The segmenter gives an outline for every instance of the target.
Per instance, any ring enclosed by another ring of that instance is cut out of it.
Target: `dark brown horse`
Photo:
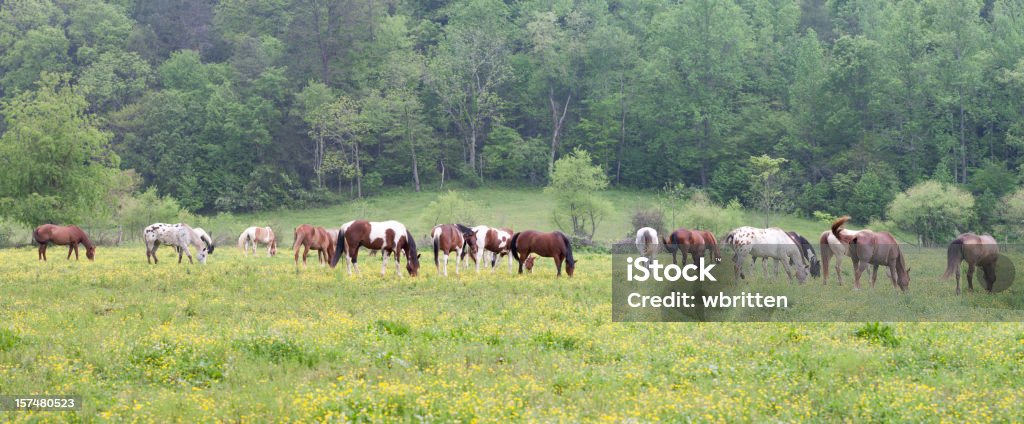
[[[414,277],[418,275],[420,255],[417,251],[415,240],[403,224],[397,221],[374,222],[363,220],[354,220],[341,225],[336,244],[338,246],[330,262],[330,267],[334,268],[342,255],[346,254],[350,275],[352,267],[359,273],[357,262],[359,247],[365,247],[374,251],[382,251],[382,277],[386,272],[386,265],[389,255],[393,255],[395,259],[396,274],[401,277],[399,266],[402,253],[406,255],[407,263],[406,268],[409,275]]]
[[[704,230],[693,230],[692,232],[699,234],[704,238],[705,251],[710,252],[713,256],[709,259],[716,260],[721,260],[722,257],[718,247],[717,239],[712,232]]]
[[[965,260],[968,264],[967,277],[968,291],[973,291],[973,278],[976,266],[981,266],[986,290],[991,292],[996,279],[996,266],[998,261],[999,251],[997,241],[990,235],[977,235],[973,233],[966,233],[960,235],[949,244],[947,251],[947,268],[942,279],[949,279],[955,272],[956,276],[956,293],[961,294],[960,284],[961,274],[960,263]]]
[[[302,224],[295,228],[293,245],[294,253],[294,259],[296,266],[298,265],[300,248],[304,248],[302,255],[302,262],[305,266],[309,250],[318,250],[318,262],[325,263],[334,253],[334,249],[327,230],[322,227],[314,227],[308,224]]]
[[[434,227],[431,233],[433,247],[435,267],[440,275],[442,271],[439,264],[439,252],[443,254],[444,260],[444,264],[443,275],[448,276],[447,271],[448,257],[452,252],[456,252],[456,274],[458,274],[462,258],[464,246],[468,246],[470,250],[476,245],[476,233],[470,228],[461,224],[442,224]]]
[[[524,262],[530,255],[534,253],[540,256],[553,258],[558,276],[561,275],[563,259],[566,265],[566,272],[569,277],[573,276],[576,261],[573,256],[570,241],[566,235],[557,231],[548,233],[529,230],[513,234],[510,244],[510,249],[512,256],[519,264],[519,273],[523,273]]]
[[[79,259],[78,243],[85,245],[86,249],[86,255],[89,260],[94,260],[95,246],[82,229],[74,225],[64,226],[59,226],[51,224],[45,224],[36,228],[33,232],[33,238],[35,242],[39,244],[38,252],[39,260],[47,261],[46,252],[48,244],[52,243],[56,245],[68,245],[69,247],[67,259],[70,259],[71,253],[74,252],[76,260]]]
[[[666,250],[672,254],[672,264],[677,263],[677,252],[681,252],[682,256],[682,265],[687,264],[687,254],[691,255],[694,263],[699,263],[699,258],[704,255],[706,245],[704,236],[701,232],[688,230],[680,227],[664,238],[663,242]]]
[[[905,291],[909,290],[910,278],[910,268],[906,266],[905,259],[894,237],[889,232],[876,232],[869,230],[862,230],[853,235],[841,232],[841,228],[851,217],[845,216],[836,220],[831,227],[832,234],[842,243],[848,246],[848,254],[853,260],[855,271],[855,288],[860,289],[859,279],[869,263],[873,265],[872,274],[872,288],[875,285],[878,267],[882,265],[887,266],[893,286]]]

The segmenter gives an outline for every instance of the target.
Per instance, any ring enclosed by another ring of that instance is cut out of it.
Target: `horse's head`
[[[95,246],[91,246],[93,247],[86,247],[86,254],[87,258],[91,261],[94,260],[95,252],[96,249]]]
[[[569,277],[572,277],[574,272],[575,266],[575,265],[577,261],[575,260],[566,259],[566,272]]]
[[[809,269],[810,269],[808,265],[801,263],[795,264],[796,272],[796,276],[799,283],[801,284],[805,283],[809,273]]]
[[[268,246],[268,252],[270,256],[275,256],[277,252],[277,247],[276,240],[272,239]]]
[[[470,248],[474,250],[477,243],[477,239],[476,232],[469,228],[461,224],[456,224],[463,236],[465,243],[472,247]]]
[[[418,274],[418,270],[420,265],[419,261],[421,254],[417,253],[414,256],[410,255],[407,261],[406,269],[410,276],[416,277]]]
[[[535,257],[533,256],[529,256],[524,262],[524,266],[526,270],[532,273],[532,270],[534,266]]]
[[[900,265],[897,269],[897,283],[901,290],[905,292],[909,290],[910,278],[910,272],[911,270],[908,266],[905,270]],[[902,266],[902,260],[901,263]]]
[[[203,248],[198,252],[197,257],[198,261],[202,264],[205,264],[208,254],[209,254],[207,249]]]

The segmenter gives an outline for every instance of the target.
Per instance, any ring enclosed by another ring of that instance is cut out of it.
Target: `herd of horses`
[[[799,283],[804,283],[808,277],[823,277],[823,285],[828,283],[830,261],[834,261],[837,283],[842,286],[841,259],[849,256],[853,264],[855,288],[860,289],[863,272],[871,265],[871,287],[875,286],[879,266],[886,266],[893,286],[907,292],[910,284],[910,269],[898,243],[891,233],[864,229],[857,231],[849,230],[844,227],[851,217],[845,216],[834,221],[829,229],[819,236],[820,259],[810,241],[797,233],[775,228],[740,227],[729,232],[722,240],[732,248],[734,273],[736,279],[745,279],[747,275],[746,263],[753,267],[757,259],[762,259],[762,266],[767,274],[767,260],[774,260],[776,276],[781,264],[791,282],[795,276]],[[998,244],[992,236],[963,233],[953,240],[947,248],[947,265],[944,280],[956,276],[956,293],[960,295],[961,263],[967,262],[966,276],[968,289],[973,291],[973,278],[977,268],[981,268],[984,280],[984,288],[991,293],[995,282],[999,251]],[[722,260],[715,236],[707,231],[679,228],[661,239],[653,228],[645,227],[637,231],[635,243],[640,254],[649,257],[656,255],[663,244],[665,252],[672,254],[672,263],[686,264],[688,254],[694,263],[706,255],[713,260]],[[681,253],[681,263],[676,255]]]
[[[859,290],[862,274],[871,265],[871,286],[875,285],[879,266],[885,266],[894,287],[906,292],[910,284],[910,269],[896,239],[888,232],[865,229],[855,231],[844,228],[849,216],[837,219],[819,236],[820,258],[809,240],[798,234],[777,228],[740,227],[729,232],[722,240],[732,248],[735,277],[740,280],[747,277],[746,262],[752,267],[759,258],[766,274],[768,259],[774,260],[776,276],[781,265],[790,280],[805,282],[808,276],[822,277],[824,285],[828,283],[830,262],[834,261],[837,284],[842,285],[841,259],[850,256],[854,270],[854,285]],[[559,277],[564,263],[568,277],[573,276],[576,263],[569,238],[561,232],[520,231],[481,225],[471,227],[459,223],[436,225],[429,234],[434,252],[434,264],[438,273],[447,276],[449,257],[455,253],[455,273],[473,261],[479,273],[481,264],[489,265],[493,272],[500,257],[508,257],[508,271],[512,272],[512,259],[518,263],[518,272],[531,271],[536,257],[551,257]],[[408,275],[418,276],[420,258],[415,239],[405,225],[397,221],[352,220],[333,230],[303,223],[294,229],[294,263],[298,266],[300,255],[304,266],[310,250],[317,250],[318,262],[335,268],[343,256],[349,273],[359,273],[358,256],[361,247],[381,256],[381,274],[385,275],[389,258],[393,258],[397,275],[401,277],[401,262],[404,256]],[[974,271],[981,267],[985,290],[992,291],[1000,248],[992,236],[964,233],[948,245],[945,279],[956,276],[956,293],[960,294],[961,262],[968,263],[966,275],[968,290],[973,290]],[[641,255],[652,257],[663,247],[672,257],[672,262],[686,265],[688,255],[695,263],[707,254],[711,260],[722,260],[718,239],[709,231],[679,228],[660,239],[654,228],[644,227],[636,232],[636,245]],[[202,264],[215,250],[213,238],[201,228],[193,228],[183,223],[172,224],[154,223],[143,230],[148,263],[158,263],[157,248],[163,244],[175,246],[180,264],[185,256],[193,263],[192,247],[196,250],[195,258]],[[77,261],[79,244],[86,246],[86,258],[94,260],[96,247],[82,229],[74,225],[64,226],[45,224],[36,228],[31,236],[38,245],[39,260],[46,261],[47,245],[68,245],[68,260],[73,252]],[[238,247],[246,255],[257,252],[259,245],[265,245],[269,257],[277,254],[277,239],[271,227],[254,227],[244,230],[238,238]]]

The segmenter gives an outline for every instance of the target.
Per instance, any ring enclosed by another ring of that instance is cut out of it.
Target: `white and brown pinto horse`
[[[983,274],[985,290],[991,292],[996,279],[996,270],[999,254],[999,248],[996,240],[988,234],[978,235],[971,233],[966,233],[960,235],[949,244],[947,251],[947,268],[942,279],[949,279],[954,273],[956,277],[956,295],[961,293],[960,284],[961,274],[960,263],[966,261],[968,265],[966,274],[968,287],[968,291],[973,291],[973,278],[976,267],[981,267]]]
[[[795,273],[797,281],[801,283],[806,281],[809,267],[801,253],[800,248],[786,232],[778,228],[757,228],[745,226],[733,230],[725,237],[724,242],[732,246],[734,253],[734,272],[737,278],[745,278],[744,265],[747,257],[755,257],[776,259],[776,272],[781,262],[791,282],[793,278],[791,263],[796,269]]]
[[[510,243],[510,252],[519,264],[519,273],[523,273],[524,262],[534,253],[540,256],[553,258],[557,272],[557,276],[561,276],[562,264],[564,260],[566,267],[566,272],[569,277],[573,276],[576,261],[573,256],[570,241],[566,235],[557,231],[548,233],[529,230],[516,233],[512,236]]]
[[[496,261],[501,256],[508,256],[508,270],[512,273],[512,257],[510,254],[510,247],[513,231],[511,228],[495,228],[484,225],[480,225],[471,228],[475,235],[475,245],[464,251],[463,256],[468,252],[476,265],[477,273],[480,269],[480,265],[485,259],[485,253],[491,253],[491,258],[490,265],[492,272],[496,267]],[[470,261],[466,261],[467,268]]]
[[[841,265],[843,257],[849,256],[849,250],[846,244],[842,243],[829,229],[820,234],[819,243],[821,259],[821,265],[823,276],[823,285],[828,283],[829,267],[829,262],[835,257],[835,270],[839,286],[842,284],[842,278]],[[843,228],[839,232],[847,237],[853,237],[859,232]]]
[[[873,266],[872,271],[872,288],[875,285],[878,267],[882,265],[887,266],[894,287],[898,287],[901,291],[908,291],[910,282],[910,270],[895,238],[889,232],[876,232],[864,229],[852,236],[845,235],[841,232],[841,228],[851,217],[845,216],[836,220],[831,227],[831,232],[839,241],[848,246],[848,252],[854,264],[855,288],[860,289],[859,279],[869,264]]]
[[[650,227],[643,227],[637,231],[635,243],[638,251],[640,255],[652,260],[656,256],[660,248],[658,235],[656,230]]]
[[[449,256],[452,252],[456,253],[456,274],[459,273],[464,246],[475,246],[476,242],[476,233],[470,228],[461,224],[443,224],[435,226],[432,230],[431,237],[433,248],[435,266],[439,274],[442,270],[439,264],[439,252],[443,255],[443,275],[448,276],[447,268]]]
[[[202,236],[198,235],[195,230],[186,224],[180,223],[176,224],[156,223],[146,227],[143,234],[147,251],[147,263],[158,263],[156,251],[161,244],[166,244],[174,246],[178,253],[179,264],[183,255],[187,255],[190,262],[194,264],[190,246],[195,246],[197,250],[197,258],[201,264],[205,264],[207,256],[213,252],[215,247],[208,235]]]
[[[410,276],[418,276],[420,254],[418,254],[414,238],[402,223],[395,221],[374,222],[363,220],[354,220],[341,225],[336,243],[338,247],[330,262],[331,268],[335,267],[342,254],[346,254],[349,274],[352,272],[352,266],[359,273],[357,262],[358,252],[361,247],[382,251],[382,265],[381,272],[382,276],[386,274],[387,259],[389,255],[394,255],[396,274],[402,277],[399,267],[402,253],[406,256],[407,262],[406,269]]]
[[[255,255],[259,244],[262,243],[267,245],[267,252],[269,256],[275,256],[277,252],[277,246],[276,237],[271,227],[259,227],[253,226],[246,229],[242,232],[238,239],[238,246],[242,251],[244,255],[248,255],[251,246],[252,253]]]
[[[33,240],[39,245],[38,252],[38,260],[47,261],[46,254],[47,246],[51,243],[57,245],[68,245],[69,248],[67,258],[69,260],[73,251],[77,262],[79,258],[78,244],[83,244],[86,249],[86,256],[90,261],[94,260],[94,256],[96,247],[91,241],[83,230],[75,225],[61,226],[50,224],[45,224],[36,228],[33,232]]]

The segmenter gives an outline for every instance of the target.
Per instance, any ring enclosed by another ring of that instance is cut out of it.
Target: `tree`
[[[113,182],[120,159],[110,148],[111,133],[100,130],[94,117],[86,113],[88,103],[70,84],[68,75],[43,73],[35,91],[26,91],[2,103],[2,113],[6,118],[7,129],[0,139],[0,202],[3,215],[27,225],[79,222],[94,215],[102,206],[102,200]]]
[[[592,241],[598,226],[610,210],[610,202],[600,197],[599,192],[607,188],[609,183],[606,175],[600,167],[593,164],[590,154],[583,150],[577,149],[571,154],[557,160],[549,184],[545,189],[545,193],[554,196],[556,203],[553,213],[554,222],[560,229],[567,230],[563,222],[567,219],[573,235]]]
[[[779,187],[778,175],[781,170],[781,166],[787,161],[785,158],[773,158],[767,155],[751,156],[749,160],[752,170],[751,174],[752,180],[751,190],[756,196],[756,204],[765,213],[765,227],[770,227],[770,215],[774,210],[778,209],[783,198],[783,194]]]
[[[921,242],[929,246],[944,242],[967,230],[974,219],[974,199],[971,194],[955,186],[934,181],[925,181],[912,187],[905,192],[898,194],[889,207],[888,216],[898,226],[919,235]]]

